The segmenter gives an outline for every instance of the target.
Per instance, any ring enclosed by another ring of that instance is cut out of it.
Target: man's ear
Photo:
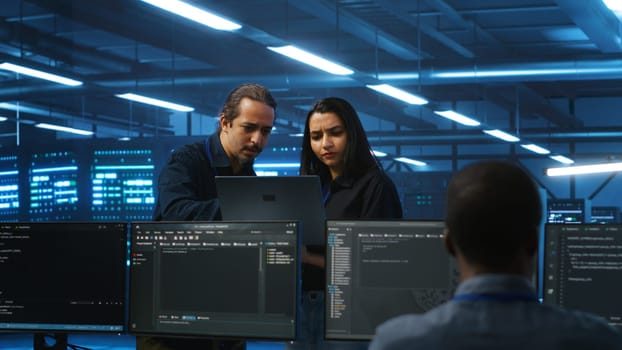
[[[226,118],[224,114],[220,114],[219,117],[219,124],[221,131],[225,131],[230,125],[229,121]]]
[[[449,254],[455,257],[456,255],[456,251],[450,234],[448,229],[445,229],[444,232],[444,244],[446,249]]]

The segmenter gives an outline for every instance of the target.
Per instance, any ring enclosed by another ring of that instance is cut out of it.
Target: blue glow
[[[32,169],[32,172],[35,173],[57,172],[72,171],[77,171],[78,167],[76,166],[65,166],[63,167],[41,168],[36,169]]]
[[[3,186],[0,186],[0,192],[14,191],[18,190],[18,185],[7,185]]]
[[[13,199],[18,198],[18,195],[17,194],[14,194],[10,195],[4,195],[0,196],[0,199]]]
[[[502,70],[477,70],[453,71],[437,73],[432,73],[431,78],[476,78],[499,77],[530,76],[539,76],[546,75],[550,76],[576,74],[591,74],[615,72],[618,72],[622,69],[602,68],[568,68],[546,69],[520,69],[516,70],[512,69]]]
[[[97,165],[99,166],[95,166],[95,170],[152,170],[154,169],[154,165]]]
[[[254,164],[254,168],[262,169],[265,168],[298,168],[300,167],[300,163],[256,163],[258,164]]]
[[[15,170],[16,171],[8,171],[0,172],[0,176],[19,175],[19,171]]]

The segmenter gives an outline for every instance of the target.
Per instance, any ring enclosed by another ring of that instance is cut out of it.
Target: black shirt
[[[154,212],[154,221],[197,221],[204,220],[208,221],[221,219],[214,176],[232,176],[233,172],[230,162],[220,142],[219,136],[215,133],[205,140],[183,146],[172,153],[168,162],[159,175],[158,186],[158,197]],[[243,168],[237,175],[255,175],[251,163]]]
[[[403,215],[400,199],[395,185],[382,169],[376,168],[370,170],[362,176],[357,178],[347,177],[338,177],[328,185],[324,187],[326,218],[330,220],[351,219],[401,219]],[[317,266],[303,264],[303,290],[324,290],[325,278],[325,271]],[[325,247],[308,247],[309,252],[325,255]]]

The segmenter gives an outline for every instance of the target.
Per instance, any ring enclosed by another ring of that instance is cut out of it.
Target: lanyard
[[[538,300],[536,295],[532,293],[469,293],[465,294],[460,294],[455,296],[452,300],[457,301],[501,301],[505,302],[518,301],[536,301]]]
[[[323,195],[323,202],[325,206],[331,194],[330,188],[329,184],[325,185],[324,185],[322,189]]]

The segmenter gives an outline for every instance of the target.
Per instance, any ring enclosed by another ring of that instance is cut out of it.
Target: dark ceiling
[[[172,14],[138,0],[4,0],[0,12],[0,60],[41,68],[83,81],[80,87],[66,87],[0,70],[0,113],[10,119],[0,125],[0,143],[9,144],[17,137],[16,124],[28,131],[34,122],[47,122],[94,130],[97,137],[180,135],[178,123],[183,125],[181,134],[191,133],[202,118],[211,123],[229,89],[242,82],[258,82],[271,88],[279,104],[276,133],[285,134],[299,131],[312,101],[329,95],[348,98],[361,114],[373,145],[396,155],[414,153],[410,148],[427,146],[502,145],[502,152],[530,153],[523,150],[510,150],[507,145],[482,133],[480,128],[460,127],[432,113],[434,109],[451,108],[482,121],[487,127],[504,129],[570,157],[617,157],[620,150],[591,151],[575,146],[579,143],[616,142],[622,135],[622,121],[615,115],[598,123],[591,122],[587,101],[616,100],[622,96],[622,46],[619,19],[598,0],[335,0],[277,0],[191,1],[194,5],[224,16],[242,25],[240,31],[217,31]],[[350,76],[335,76],[280,55],[265,47],[292,44],[352,68],[356,72]],[[128,91],[192,106],[196,111],[186,114],[130,102],[114,96]],[[365,88],[366,84],[387,83],[424,97],[431,102],[424,107],[412,106]],[[450,158],[457,148],[436,156]]]

